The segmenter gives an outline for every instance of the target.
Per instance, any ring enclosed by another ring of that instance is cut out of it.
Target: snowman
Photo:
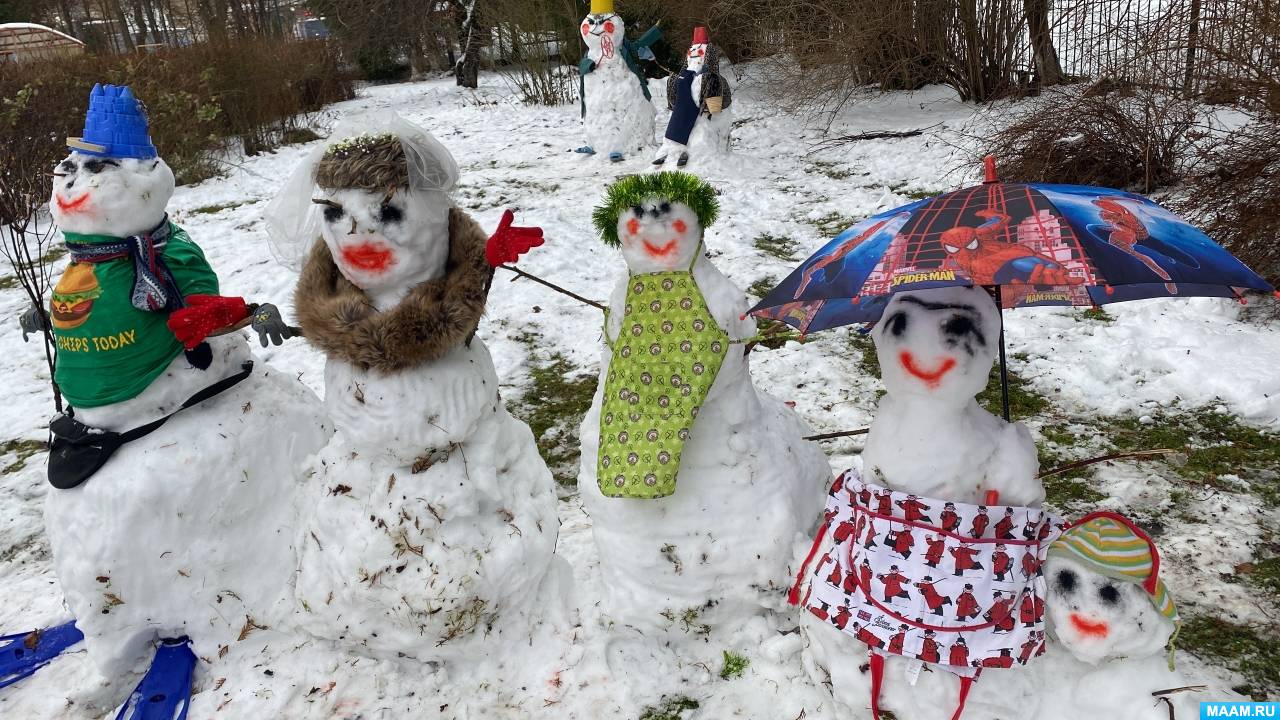
[[[278,251],[285,260],[305,257],[294,302],[306,339],[326,355],[325,406],[338,432],[306,467],[298,508],[296,597],[302,626],[318,637],[340,641],[358,653],[382,659],[404,657],[433,662],[478,659],[527,639],[533,626],[563,608],[568,565],[553,555],[559,527],[553,478],[539,455],[529,428],[506,412],[491,356],[476,332],[493,274],[489,259],[498,264],[539,243],[540,230],[511,228],[509,213],[491,242],[474,220],[452,205],[449,192],[457,181],[457,166],[448,151],[427,132],[390,114],[360,121],[359,127],[339,131],[303,164],[267,213]]]
[[[179,679],[168,701],[178,703],[195,659],[181,638],[187,637],[196,653],[209,659],[235,640],[246,624],[272,625],[293,608],[288,585],[293,572],[292,474],[307,456],[323,446],[330,434],[318,399],[295,379],[254,365],[243,334],[213,335],[251,320],[264,345],[291,335],[274,307],[218,295],[219,282],[200,249],[165,213],[175,177],[149,140],[144,110],[127,87],[94,87],[83,137],[68,140],[72,153],[55,168],[50,210],[64,234],[71,261],[52,293],[49,320],[58,350],[55,378],[71,408],[53,421],[45,524],[60,585],[97,668],[108,678],[124,676],[150,660],[157,640],[163,640],[152,671]],[[152,674],[139,687],[143,698],[154,697]]]
[[[654,110],[646,79],[638,64],[640,59],[654,59],[650,46],[662,36],[657,26],[653,27],[634,43],[625,38],[625,26],[620,16],[615,13],[613,0],[592,0],[590,12],[582,21],[580,29],[587,51],[579,63],[581,108],[588,144],[578,148],[576,152],[592,155],[598,152],[605,152],[612,162],[622,161],[627,153],[635,152],[651,145],[654,131]]]
[[[677,166],[682,167],[688,163],[690,146],[695,146],[706,154],[711,155],[727,152],[732,119],[729,111],[732,101],[731,89],[727,81],[719,72],[720,50],[709,43],[706,27],[694,28],[693,41],[687,54],[686,68],[677,75],[669,76],[667,83],[667,106],[672,112],[667,127],[663,144],[653,161],[654,165],[664,165],[672,153],[676,154]]]
[[[840,477],[829,494],[826,525],[816,539],[791,599],[805,607],[806,664],[816,681],[829,682],[838,703],[853,708],[889,708],[898,718],[935,718],[953,711],[967,718],[1074,717],[1081,704],[1061,695],[1091,669],[1048,640],[1054,604],[1062,605],[1045,564],[1064,524],[1039,508],[1044,500],[1034,445],[1025,427],[1003,421],[979,407],[974,397],[987,383],[1000,331],[1000,312],[986,291],[975,286],[899,292],[890,299],[873,333],[886,391],[871,427],[860,466]]]
[[[609,188],[605,204],[594,212],[596,226],[607,245],[618,246],[628,267],[612,295],[606,321],[600,386],[582,425],[583,450],[579,486],[591,521],[607,593],[605,610],[613,619],[635,627],[665,629],[694,612],[701,624],[732,620],[781,604],[796,546],[813,527],[830,470],[822,451],[802,439],[808,430],[791,409],[753,388],[743,343],[756,334],[745,295],[705,257],[704,229],[714,221],[718,210],[713,188],[689,174],[663,172],[625,178]]]

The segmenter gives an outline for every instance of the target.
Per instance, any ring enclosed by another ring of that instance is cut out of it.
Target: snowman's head
[[[709,45],[705,44],[695,44],[690,46],[687,56],[686,64],[688,69],[696,73],[703,70],[709,50]]]
[[[919,398],[941,407],[958,407],[967,403],[985,387],[998,349],[1000,317],[994,302],[983,288],[958,286],[896,293],[887,305],[881,319],[872,331],[883,380],[889,394],[899,398]]]
[[[589,56],[597,62],[607,58],[611,58],[621,49],[625,36],[625,26],[622,18],[611,10],[604,12],[593,12],[585,17],[580,25],[580,33],[588,49]]]
[[[606,243],[619,246],[630,273],[635,274],[690,269],[701,246],[704,229],[715,220],[718,208],[714,189],[694,176],[683,173],[665,172],[625,178],[609,188],[605,205],[596,208],[592,218]]]
[[[74,151],[53,169],[53,188],[50,200],[50,211],[55,222],[66,232],[126,237],[154,230],[164,219],[167,205],[175,187],[174,174],[159,156],[146,159],[106,157]]]
[[[327,147],[316,168],[316,191],[312,200],[321,212],[320,233],[342,275],[366,292],[398,290],[443,276],[449,252],[449,214],[453,204],[445,189],[430,189],[414,179],[408,168],[420,159],[407,150],[402,138],[392,133],[357,135]]]
[[[1167,646],[1177,627],[1178,615],[1166,587],[1158,578],[1159,556],[1149,538],[1126,519],[1112,513],[1096,513],[1070,528],[1052,544],[1043,569],[1048,588],[1045,605],[1049,628],[1065,648],[1081,661],[1093,664],[1110,657],[1146,657]]]

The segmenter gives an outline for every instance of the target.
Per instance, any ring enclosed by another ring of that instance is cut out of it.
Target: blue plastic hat
[[[82,138],[68,138],[67,147],[86,154],[102,157],[148,159],[156,157],[157,152],[149,136],[147,118],[142,105],[127,86],[97,85],[92,90]]]

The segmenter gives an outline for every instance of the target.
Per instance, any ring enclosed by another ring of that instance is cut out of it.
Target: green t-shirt
[[[131,292],[136,278],[132,260],[127,257],[100,263],[70,263],[52,293],[50,310],[57,351],[55,379],[72,407],[88,408],[116,403],[136,397],[184,350],[166,323],[169,313],[142,311],[131,304]],[[218,294],[218,279],[199,248],[182,229],[170,223],[171,234],[162,255],[182,295]],[[120,242],[118,237],[64,233],[67,241],[81,243]]]

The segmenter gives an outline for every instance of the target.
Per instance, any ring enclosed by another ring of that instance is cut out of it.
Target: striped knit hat
[[[1071,525],[1049,548],[1048,555],[1067,558],[1081,563],[1098,573],[1118,580],[1142,585],[1159,613],[1174,622],[1178,622],[1178,614],[1166,587],[1159,577],[1160,558],[1157,549],[1147,534],[1124,516],[1111,512],[1096,512],[1085,516]]]
[[[1163,581],[1159,578],[1160,560],[1158,551],[1150,537],[1127,518],[1115,512],[1098,511],[1087,515],[1072,524],[1049,546],[1048,555],[1066,558],[1080,563],[1097,573],[1122,581],[1141,585],[1148,594],[1152,604],[1159,613],[1174,623],[1175,631],[1169,642],[1169,663],[1172,668],[1172,646],[1181,624],[1175,605]]]

